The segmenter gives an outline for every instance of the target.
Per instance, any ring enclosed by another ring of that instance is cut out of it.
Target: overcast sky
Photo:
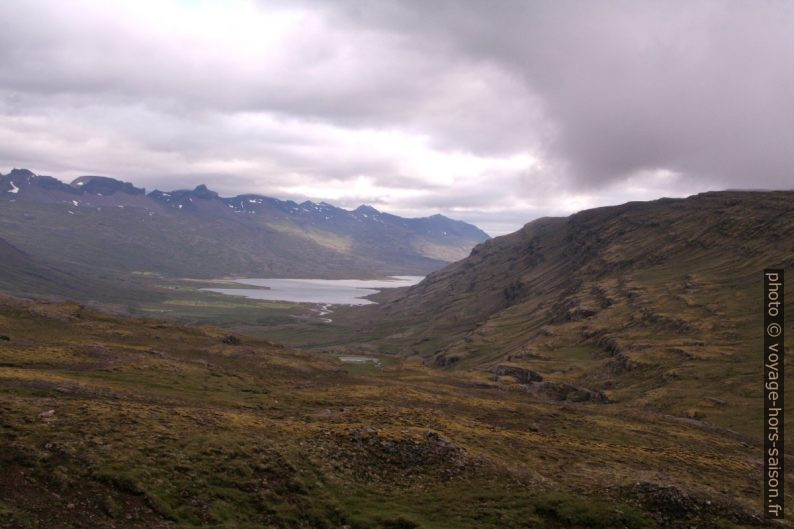
[[[442,214],[474,222],[493,235],[509,232],[538,216],[566,214],[588,207],[728,188],[792,188],[794,180],[794,2],[753,1],[425,1],[85,0],[1,0],[0,11],[0,172],[19,166],[66,180],[85,174],[111,175],[146,187],[170,190],[204,183],[225,195],[253,192],[284,198],[324,200],[349,208],[364,202],[400,215]]]

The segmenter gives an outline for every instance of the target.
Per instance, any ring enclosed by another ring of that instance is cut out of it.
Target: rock
[[[433,363],[437,367],[448,367],[457,363],[461,358],[457,356],[448,356],[442,353],[434,357]]]
[[[364,427],[366,428],[356,429],[351,431],[349,435],[351,440],[356,441],[362,441],[370,439],[378,435],[378,431],[370,427]]]
[[[636,364],[632,361],[622,352],[617,352],[613,358],[607,365],[608,372],[613,375],[618,375],[622,373],[634,370],[636,368]]]
[[[538,360],[549,360],[549,357],[541,354],[527,345],[522,348],[520,352],[513,354],[507,356],[507,362],[529,359]]]
[[[690,419],[701,420],[705,418],[705,413],[704,415],[701,411],[694,408],[691,408],[686,411],[686,416]]]
[[[603,392],[582,387],[567,383],[545,382],[532,382],[525,385],[526,389],[533,393],[546,395],[553,400],[558,401],[581,402],[608,403],[610,401]]]
[[[614,356],[623,352],[617,341],[613,337],[609,336],[601,336],[596,340],[596,344],[605,351],[611,355]]]
[[[565,314],[565,321],[578,321],[589,318],[597,314],[597,311],[591,308],[581,307],[577,306],[569,310]]]
[[[451,442],[447,440],[442,437],[436,432],[432,431],[425,432],[425,438],[427,442],[444,448],[457,450],[457,447]]]
[[[693,354],[681,348],[676,347],[672,347],[668,349],[671,352],[681,356],[683,359],[690,360],[697,359],[696,355]]]
[[[451,441],[435,431],[425,431],[421,437],[393,437],[372,428],[360,428],[348,432],[347,439],[352,443],[340,453],[330,455],[344,467],[354,469],[364,479],[406,479],[429,471],[438,472],[441,477],[448,478],[461,473],[466,469],[467,458],[464,451]]]
[[[500,364],[492,368],[491,372],[498,376],[513,376],[520,384],[526,384],[532,382],[538,382],[543,380],[543,376],[538,372],[528,369],[516,366]]]
[[[729,520],[736,524],[756,526],[765,526],[756,514],[734,503],[725,503],[687,492],[676,487],[646,482],[639,482],[622,490],[624,495],[636,498],[655,519],[660,527],[714,527],[710,524],[702,523],[712,517],[717,517]]]
[[[233,335],[227,335],[222,339],[222,343],[229,345],[240,345],[241,343],[240,339]]]

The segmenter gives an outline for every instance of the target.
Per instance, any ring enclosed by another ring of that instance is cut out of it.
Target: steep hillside
[[[667,415],[642,412],[627,405],[557,402],[457,371],[451,372],[381,357],[380,364],[346,365],[334,356],[289,350],[271,343],[204,327],[182,327],[161,321],[112,317],[72,303],[48,304],[0,297],[0,528],[129,528],[522,529],[598,528],[659,529],[759,527],[760,445],[739,434]]]
[[[0,237],[0,290],[11,291],[24,291],[33,296],[43,296],[50,295],[71,296],[76,295],[80,290],[74,285],[76,277],[72,275],[35,259]]]
[[[134,276],[125,278],[114,275],[98,274],[96,269],[76,266],[66,266],[61,262],[54,263],[48,259],[32,257],[4,239],[0,239],[0,291],[15,293],[28,298],[51,299],[78,299],[108,310],[125,311],[132,305],[143,303],[157,303],[169,297],[169,292],[156,288],[146,278]]]
[[[202,185],[192,190],[147,193],[142,189],[107,177],[83,176],[70,184],[20,168],[0,178],[0,236],[35,258],[107,272],[150,272],[179,277],[214,277],[232,275],[256,275],[270,277],[373,277],[391,274],[424,274],[466,255],[471,247],[489,237],[476,227],[438,215],[421,219],[407,219],[380,212],[365,205],[351,212],[323,203],[282,201],[257,195],[243,195],[226,199]]]
[[[538,219],[515,233],[476,246],[469,257],[427,277],[420,285],[382,297],[380,305],[354,310],[350,321],[367,321],[369,335],[380,348],[406,354],[417,354],[436,366],[474,368],[527,384],[527,389],[558,398],[606,398],[617,401],[630,400],[668,413],[702,419],[747,432],[755,432],[759,393],[757,356],[762,318],[759,302],[763,268],[794,268],[794,192],[721,192],[703,194],[684,199],[669,199],[588,210],[565,218]]]

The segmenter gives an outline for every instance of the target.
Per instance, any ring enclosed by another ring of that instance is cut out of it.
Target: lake
[[[393,288],[409,286],[419,283],[423,278],[422,276],[394,276],[385,279],[377,280],[357,280],[353,279],[339,280],[311,279],[266,279],[248,278],[229,280],[223,282],[242,286],[226,288],[209,288],[201,289],[223,294],[241,296],[252,299],[333,305],[365,305],[375,303],[363,298],[387,288]],[[256,288],[243,288],[248,286]]]

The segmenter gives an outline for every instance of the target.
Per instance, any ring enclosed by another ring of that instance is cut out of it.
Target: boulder
[[[510,376],[515,378],[518,383],[527,384],[531,382],[538,382],[543,380],[543,376],[537,372],[523,367],[501,364],[494,367],[491,371],[494,375],[501,376]]]
[[[237,337],[233,335],[227,335],[222,339],[222,343],[229,345],[240,345],[241,343],[240,339]]]

